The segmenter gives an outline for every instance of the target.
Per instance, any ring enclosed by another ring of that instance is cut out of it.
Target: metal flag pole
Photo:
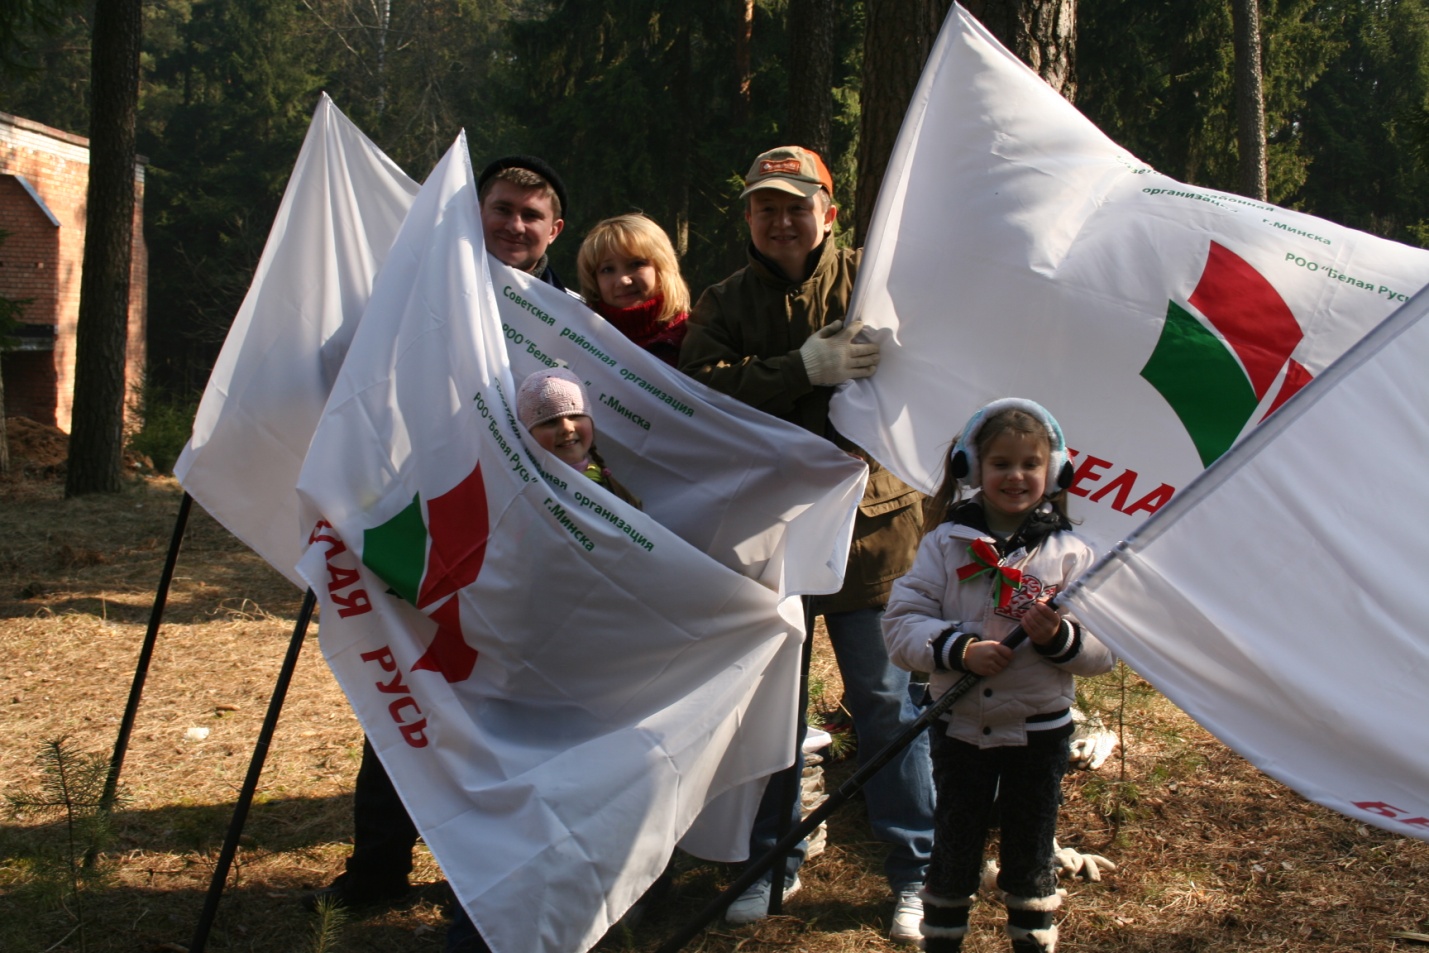
[[[239,794],[227,835],[214,871],[202,913],[189,948],[189,953],[202,953],[220,901],[238,844],[285,698],[316,603],[315,593],[309,587],[301,605],[287,652],[275,684],[267,713],[254,748],[247,775]]]
[[[658,949],[656,953],[677,953],[731,903],[829,816],[859,792],[869,779],[900,753],[983,678],[979,674],[967,673],[924,711],[872,759],[852,774],[819,806],[775,844],[773,848],[750,866],[718,896]],[[1016,648],[1027,636],[1020,625],[1000,642],[1010,649]]]
[[[794,755],[792,764],[769,780],[769,785],[779,785],[779,821],[776,830],[777,843],[782,843],[792,824],[797,805],[802,802],[803,744],[807,732],[806,713],[815,619],[811,600],[805,596],[803,603],[805,614],[805,637],[802,644],[799,689],[800,714],[794,740]],[[777,846],[766,856],[770,864],[762,870],[780,866],[778,889],[771,883],[768,913],[772,916],[782,913],[783,890],[789,878],[785,861],[790,852],[803,838],[797,838],[790,843],[781,851]]]

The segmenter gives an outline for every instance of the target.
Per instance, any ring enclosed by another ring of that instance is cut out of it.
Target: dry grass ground
[[[1242,761],[1127,671],[1087,684],[1089,706],[1125,723],[1126,757],[1068,779],[1063,841],[1111,857],[1120,867],[1101,883],[1070,883],[1060,948],[1068,953],[1177,953],[1266,950],[1387,952],[1428,947],[1395,934],[1429,933],[1429,846],[1349,821],[1303,800]],[[102,877],[83,891],[83,948],[95,951],[182,951],[191,939],[298,609],[299,593],[195,507],[186,536],[123,773],[124,805],[115,822],[116,839],[98,860]],[[0,493],[0,796],[35,787],[43,777],[35,759],[46,742],[65,736],[76,749],[108,758],[124,708],[182,492],[170,478],[139,478],[118,496],[63,502],[54,467],[30,447]],[[342,868],[350,834],[350,791],[360,754],[360,731],[312,638],[301,655],[208,949],[281,953],[310,949],[315,919],[296,902],[303,889],[324,883]],[[828,850],[805,867],[805,888],[780,918],[748,927],[713,926],[686,948],[707,953],[892,951],[885,935],[891,906],[858,804],[833,817]],[[82,949],[76,905],[57,893],[39,861],[64,841],[63,823],[34,813],[0,818],[0,952],[17,953]],[[446,927],[435,885],[412,907],[350,919],[328,948],[339,951],[437,951]],[[673,896],[632,934],[608,937],[602,949],[652,952],[735,876],[733,868],[682,859]],[[969,953],[1007,950],[992,903],[977,906]],[[820,650],[815,674],[826,706],[839,696],[836,674]],[[418,881],[438,885],[442,874],[419,847]],[[842,761],[829,767],[832,785],[850,770]]]

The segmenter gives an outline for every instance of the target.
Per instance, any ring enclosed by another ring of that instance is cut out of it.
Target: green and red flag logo
[[[398,515],[364,532],[362,559],[364,564],[386,582],[397,595],[428,615],[438,625],[436,637],[413,669],[438,671],[450,682],[463,681],[471,675],[478,653],[467,644],[461,628],[457,592],[476,581],[484,560],[489,532],[489,517],[484,483],[479,465],[450,491],[427,501],[425,511],[419,494]]]
[[[1185,306],[1169,300],[1166,320],[1156,346],[1140,374],[1166,399],[1191,437],[1204,467],[1220,457],[1236,441],[1278,380],[1279,386],[1262,420],[1313,378],[1309,371],[1290,357],[1304,334],[1288,305],[1268,280],[1232,251],[1212,240],[1203,274]]]

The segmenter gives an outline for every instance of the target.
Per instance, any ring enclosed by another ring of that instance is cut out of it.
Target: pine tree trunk
[[[0,477],[9,474],[8,434],[4,409],[5,404],[3,374],[0,374]]]
[[[691,24],[687,21],[682,24],[679,39],[675,47],[676,65],[674,72],[679,115],[673,118],[678,136],[676,142],[689,143],[693,136],[691,117],[695,114],[692,101],[692,71]],[[676,151],[678,168],[671,205],[673,230],[670,236],[678,258],[684,259],[689,249],[690,211],[690,186],[693,173],[689,148],[681,148]]]
[[[861,246],[865,242],[873,208],[901,122],[931,48],[951,6],[951,0],[866,0],[858,169],[855,210],[855,244]]]
[[[830,153],[833,104],[832,93],[835,55],[834,30],[836,15],[834,0],[790,0],[788,16],[788,34],[790,39],[789,100],[788,125],[783,139],[785,144],[798,145],[817,151],[830,165],[833,161]]]
[[[1075,75],[1076,0],[969,0],[963,5],[1005,46],[1026,63],[1068,101],[1075,101],[1076,84]]]
[[[92,102],[85,242],[76,346],[75,390],[66,487],[66,497],[95,492],[117,492],[120,488],[125,367],[135,201],[135,140],[142,17],[142,0],[107,0],[96,5],[91,60]]]
[[[755,7],[754,0],[743,0],[736,38],[736,68],[738,84],[738,96],[736,102],[736,117],[741,121],[747,118],[751,101],[752,83],[752,38]]]
[[[1259,8],[1257,0],[1232,0],[1234,34],[1238,159],[1238,176],[1242,195],[1268,202],[1268,183]]]

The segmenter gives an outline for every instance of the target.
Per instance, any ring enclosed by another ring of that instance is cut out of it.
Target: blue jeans
[[[844,702],[853,719],[861,765],[873,758],[919,716],[910,691],[908,673],[890,664],[881,629],[883,606],[825,615],[824,619],[844,685]],[[891,848],[885,862],[885,874],[894,891],[924,883],[932,850],[934,821],[934,791],[928,734],[925,730],[862,787],[872,833]],[[788,821],[783,821],[790,806],[778,776],[771,780],[760,803],[750,841],[751,860],[760,859],[775,845],[780,834],[801,820],[798,798],[794,799]],[[785,861],[789,879],[803,861],[806,844],[800,843]],[[802,747],[806,726],[804,718],[806,699],[800,698],[798,744]],[[809,638],[813,628],[810,617]]]

